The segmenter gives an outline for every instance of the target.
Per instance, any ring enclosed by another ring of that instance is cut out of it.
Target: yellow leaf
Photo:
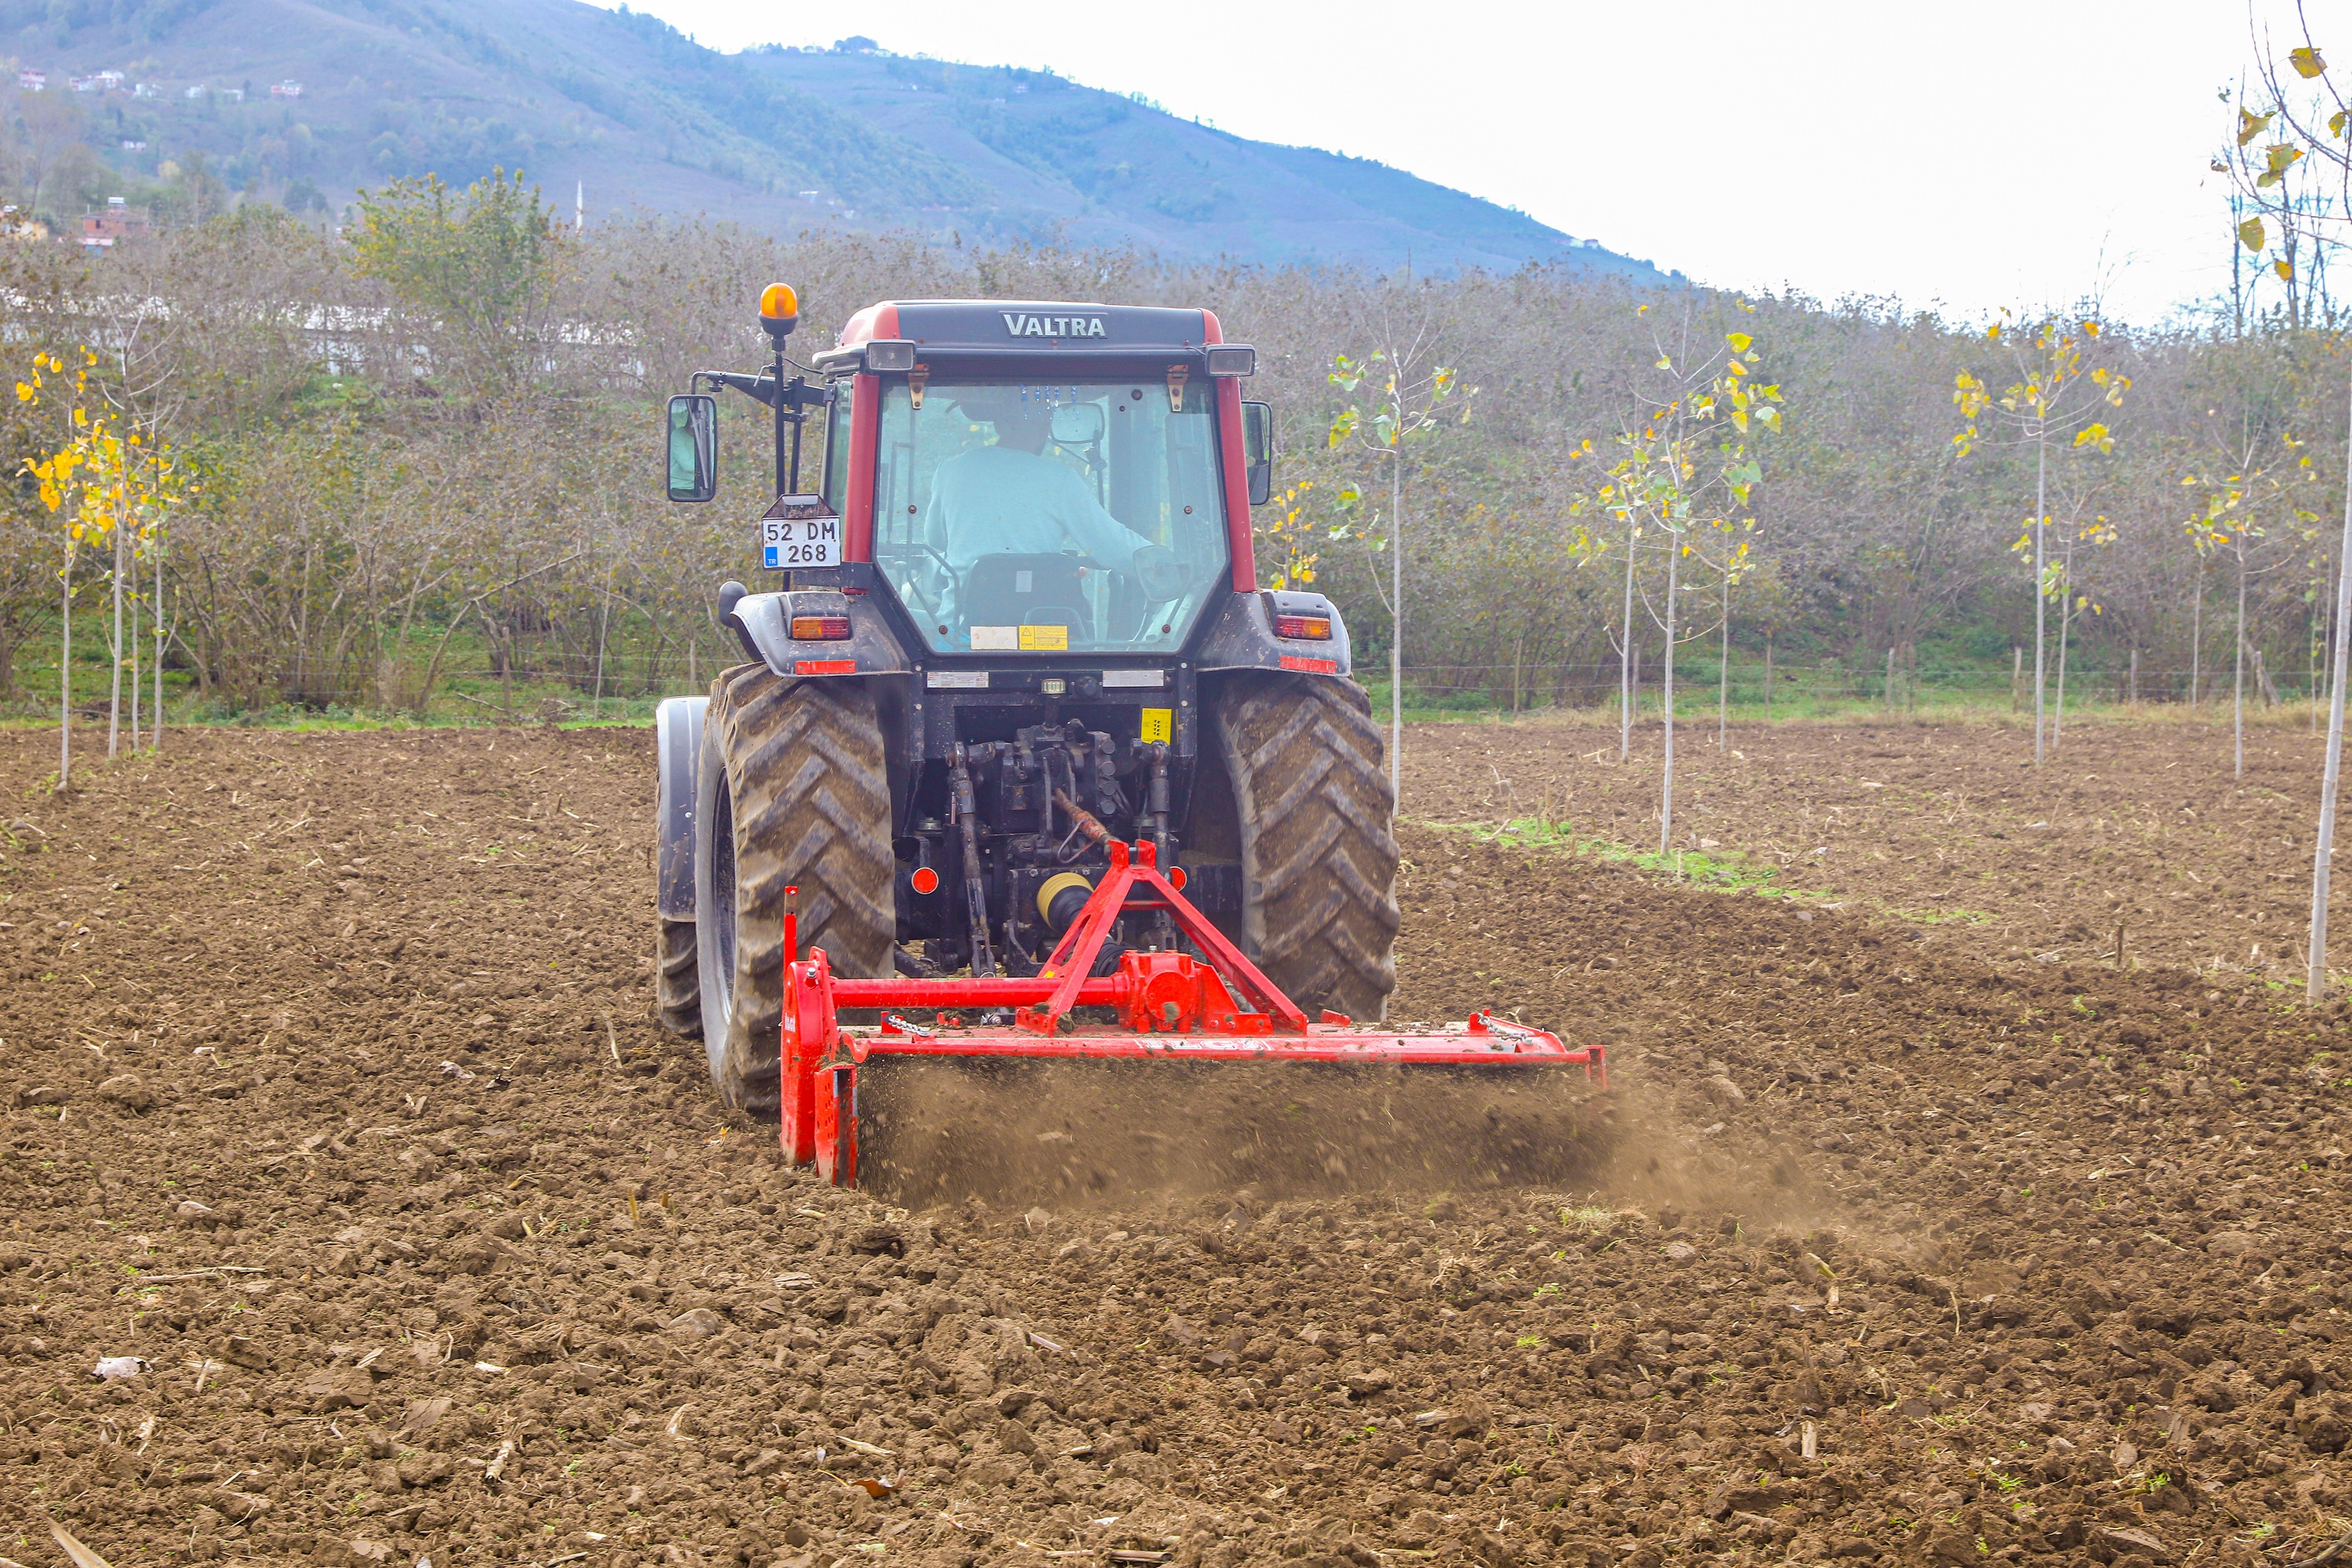
[[[2323,58],[2316,47],[2306,46],[2292,50],[2288,58],[2293,68],[2305,79],[2313,79],[2325,73],[2326,67]]]
[[[2272,265],[2274,272],[2284,281],[2293,281],[2294,273],[2293,266],[2286,258],[2273,258]]]
[[[2263,220],[2258,216],[2246,218],[2239,225],[2236,232],[2241,242],[2248,250],[2261,251],[2266,241],[2266,232]]]
[[[1670,357],[1662,355],[1654,367],[1660,370],[1672,370],[1672,364]]]
[[[2257,116],[2241,107],[2236,142],[2241,148],[2250,145],[2268,126],[2274,113],[2269,112]]]
[[[1737,353],[1745,353],[1750,346],[1753,341],[1750,335],[1739,332],[1727,333],[1727,340]]]

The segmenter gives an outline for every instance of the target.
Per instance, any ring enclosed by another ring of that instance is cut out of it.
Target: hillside
[[[63,218],[113,194],[183,214],[247,199],[334,214],[359,187],[427,171],[461,184],[499,166],[525,169],[562,206],[583,186],[589,216],[633,207],[712,214],[788,233],[816,225],[912,228],[944,238],[1130,245],[1176,258],[1403,262],[1438,270],[1560,261],[1642,281],[1662,281],[1658,270],[1504,208],[1370,161],[1249,141],[1045,72],[968,67],[885,54],[854,39],[831,50],[711,51],[650,16],[562,0],[502,0],[458,8],[421,0],[0,0],[0,50],[47,79],[47,92],[19,92],[11,116],[18,195]],[[79,136],[99,158],[58,151]]]

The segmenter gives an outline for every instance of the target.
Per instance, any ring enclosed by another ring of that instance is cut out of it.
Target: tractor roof
[[[875,340],[912,340],[922,352],[964,351],[992,355],[1033,353],[1121,355],[1190,351],[1224,342],[1216,316],[1207,310],[1014,300],[908,300],[879,303],[852,316],[840,333],[839,348],[851,349]]]

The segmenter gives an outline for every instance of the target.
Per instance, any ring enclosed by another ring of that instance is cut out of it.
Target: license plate
[[[760,524],[763,569],[773,570],[840,565],[842,559],[841,521],[819,498],[783,497]]]

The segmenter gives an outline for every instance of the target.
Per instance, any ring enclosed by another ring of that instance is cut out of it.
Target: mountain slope
[[[139,199],[202,166],[235,196],[337,211],[357,188],[429,171],[460,184],[498,166],[523,169],[561,204],[583,184],[591,213],[636,206],[711,214],[787,232],[813,226],[907,226],[943,237],[1134,246],[1178,258],[1352,261],[1444,269],[1557,262],[1652,283],[1659,271],[1508,210],[1371,162],[1249,141],[1045,72],[970,67],[887,55],[856,41],[828,51],[761,49],[729,56],[703,47],[653,17],[563,0],[0,0],[0,47],[49,78],[53,96],[19,95],[19,120],[71,118],[108,166],[42,177],[39,205],[70,219],[80,203],[117,193]],[[121,71],[120,89],[66,92],[67,79]]]

